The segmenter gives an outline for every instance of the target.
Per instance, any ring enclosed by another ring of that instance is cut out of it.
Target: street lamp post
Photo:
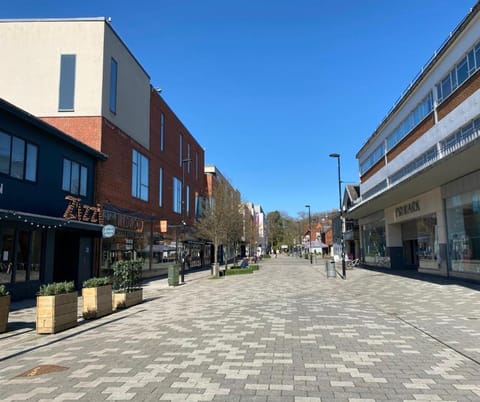
[[[185,273],[185,264],[186,254],[185,250],[186,230],[185,202],[185,164],[191,162],[191,159],[183,159],[181,164],[182,168],[182,181],[181,188],[182,192],[181,199],[181,211],[182,221],[181,221],[183,228],[183,247],[181,263],[181,283],[184,283]]]
[[[346,279],[345,253],[344,242],[344,219],[345,219],[342,206],[341,191],[341,181],[340,158],[340,154],[336,153],[333,153],[328,156],[337,159],[338,173],[338,182],[339,202],[339,206],[341,225],[341,251],[342,267],[342,271],[343,279]]]
[[[312,231],[311,226],[311,214],[310,205],[306,204],[305,207],[308,208],[309,226],[309,247],[310,261],[311,265],[313,263],[312,259],[311,244]]]

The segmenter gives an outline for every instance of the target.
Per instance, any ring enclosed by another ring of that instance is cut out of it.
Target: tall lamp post
[[[341,181],[340,158],[340,154],[336,153],[333,153],[328,156],[337,159],[338,173],[338,182],[339,202],[339,206],[341,225],[341,251],[342,267],[342,271],[343,279],[346,279],[345,253],[344,242],[344,220],[345,218],[343,212],[341,194]]]
[[[181,211],[183,230],[183,247],[181,263],[181,283],[184,283],[185,273],[185,264],[186,254],[185,249],[186,231],[185,196],[185,164],[190,163],[192,159],[183,159],[181,164],[182,166],[182,183],[181,188],[182,192],[181,199]]]
[[[309,247],[310,261],[311,265],[313,263],[312,259],[311,246],[311,238],[312,234],[311,225],[311,214],[310,205],[306,204],[305,207],[308,208],[309,226]]]

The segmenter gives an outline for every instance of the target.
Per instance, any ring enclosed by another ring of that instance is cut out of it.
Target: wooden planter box
[[[143,300],[143,289],[139,289],[132,292],[126,293],[113,293],[113,304],[112,302],[113,309],[126,308],[142,302]]]
[[[103,286],[90,288],[82,288],[82,300],[83,298],[82,308],[83,318],[86,319],[98,318],[112,313],[112,285],[107,285]]]
[[[52,334],[75,326],[79,323],[77,318],[78,310],[78,296],[76,291],[69,293],[52,296],[37,296],[36,321],[36,332],[40,334]]]
[[[10,295],[3,295],[5,296],[0,296],[0,333],[5,332],[6,332],[7,328],[9,311],[10,299]]]

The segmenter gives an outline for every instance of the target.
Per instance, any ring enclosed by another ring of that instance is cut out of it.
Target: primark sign
[[[400,218],[406,216],[404,215],[409,215],[420,211],[420,204],[418,200],[414,200],[416,201],[413,201],[395,208],[395,214],[396,218]]]

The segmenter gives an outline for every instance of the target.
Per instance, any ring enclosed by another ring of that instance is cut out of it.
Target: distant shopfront
[[[480,280],[480,172],[477,171],[428,192],[406,199],[367,217],[359,219],[361,231],[362,259],[365,264],[395,269],[413,269],[421,272],[476,280]]]

